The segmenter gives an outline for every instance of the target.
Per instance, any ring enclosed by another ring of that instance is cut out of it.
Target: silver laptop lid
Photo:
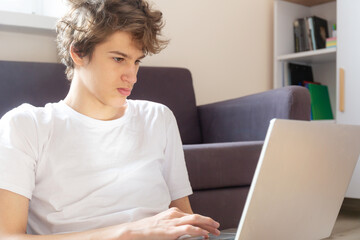
[[[330,235],[338,214],[360,152],[360,126],[340,125],[336,124],[274,119],[271,123],[262,150],[235,239],[240,240],[274,239],[279,240],[293,240],[322,239]]]

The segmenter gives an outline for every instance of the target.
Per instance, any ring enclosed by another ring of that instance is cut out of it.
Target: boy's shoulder
[[[14,108],[6,113],[1,119],[3,120],[1,121],[24,121],[33,119],[34,115],[37,111],[38,113],[38,107],[36,107],[32,105],[27,103],[24,103],[19,106]]]
[[[1,119],[1,123],[2,122],[14,123],[22,125],[26,125],[30,123],[38,122],[44,119],[49,119],[49,117],[52,113],[53,107],[51,103],[46,105],[45,107],[37,107],[32,105],[28,103],[24,103],[19,106],[14,108],[6,113]]]
[[[130,105],[131,103],[131,107],[138,111],[145,112],[154,112],[152,111],[167,113],[172,111],[165,105],[161,103],[145,100],[127,100]]]

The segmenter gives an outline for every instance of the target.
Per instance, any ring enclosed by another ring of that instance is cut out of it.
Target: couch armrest
[[[204,143],[244,141],[253,141],[264,140],[271,119],[276,118],[285,119],[310,120],[310,114],[311,110],[310,103],[310,96],[309,92],[306,88],[298,86],[290,86],[281,88],[226,101],[200,106],[198,108],[203,139]]]
[[[250,186],[261,151],[263,145],[263,141],[251,141],[249,142],[239,142],[219,143],[205,144],[183,145],[186,163],[191,184],[193,191],[244,186]]]

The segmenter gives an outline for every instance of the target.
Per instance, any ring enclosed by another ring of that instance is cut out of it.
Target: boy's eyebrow
[[[126,54],[122,52],[118,51],[112,51],[108,52],[111,53],[119,55],[125,57],[123,58],[128,58],[130,57]],[[142,55],[142,56],[137,59],[141,59],[145,58],[145,55]]]

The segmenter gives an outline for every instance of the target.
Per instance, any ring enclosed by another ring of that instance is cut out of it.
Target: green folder
[[[333,119],[333,115],[331,107],[328,89],[328,87],[324,85],[308,84],[307,86],[310,92],[311,100],[311,111],[312,119],[315,120]]]

